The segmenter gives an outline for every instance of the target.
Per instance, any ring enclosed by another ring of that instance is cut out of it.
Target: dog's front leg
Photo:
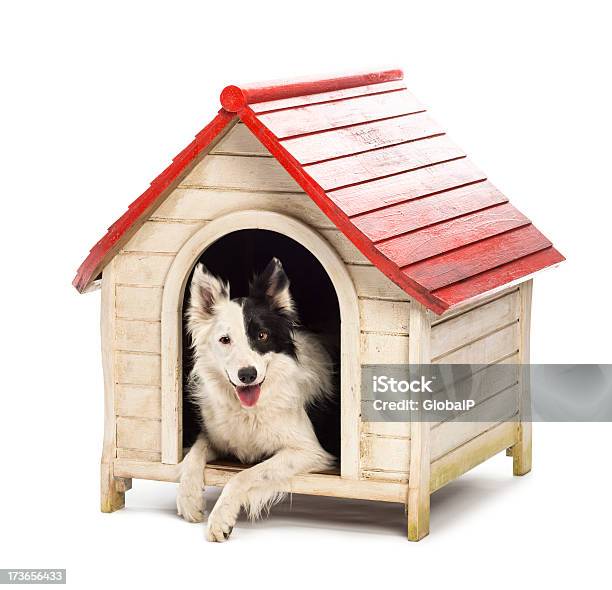
[[[287,448],[279,451],[268,459],[235,475],[225,486],[208,519],[207,540],[221,542],[228,538],[236,521],[241,507],[244,507],[252,518],[256,518],[264,508],[269,506],[282,496],[280,491],[292,477],[298,474],[326,468],[333,463],[331,457],[322,450]]]
[[[177,513],[189,522],[203,522],[205,513],[204,482],[204,473],[206,462],[214,459],[205,436],[202,432],[180,465],[181,474],[176,503],[177,503]]]

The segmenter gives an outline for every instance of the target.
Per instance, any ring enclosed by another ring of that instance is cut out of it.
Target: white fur
[[[250,348],[245,332],[241,305],[229,300],[229,289],[198,266],[192,282],[192,306],[189,311],[188,327],[193,339],[195,355],[191,395],[200,408],[205,429],[181,464],[181,476],[177,503],[178,513],[190,522],[200,522],[204,519],[203,474],[205,463],[218,455],[231,454],[247,464],[266,459],[234,476],[226,485],[208,519],[207,538],[212,541],[223,541],[229,536],[241,508],[245,509],[251,518],[256,518],[282,496],[280,489],[296,474],[325,469],[333,466],[334,460],[319,444],[306,411],[307,404],[320,402],[331,391],[331,367],[329,357],[313,334],[301,331],[295,333],[297,361],[287,355],[273,352],[262,355]],[[242,407],[233,384],[239,383],[236,372],[243,366],[254,366],[257,370],[256,383],[262,383],[260,397],[255,407]],[[207,313],[192,308],[202,302],[197,299],[199,288],[212,289],[214,304]],[[231,345],[219,343],[219,338],[226,335],[231,338]],[[293,305],[290,300],[284,299],[284,304]]]

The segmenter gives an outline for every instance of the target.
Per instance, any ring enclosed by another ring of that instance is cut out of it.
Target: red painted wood
[[[527,221],[445,135],[429,136],[442,131],[426,115],[416,113],[423,109],[407,91],[395,89],[402,74],[385,72],[366,76],[241,87],[224,91],[224,99],[254,134],[342,232],[383,274],[436,313],[564,259],[546,238]],[[223,109],[152,183],[94,247],[79,270],[73,284],[82,292],[93,281],[125,240],[140,226],[191,168],[201,154],[234,117]],[[259,104],[259,115],[247,106],[248,102]]]
[[[550,247],[511,262],[435,291],[436,295],[444,300],[444,304],[450,307],[456,306],[472,298],[496,289],[537,272],[543,269],[560,263],[566,259],[554,248]]]
[[[420,261],[493,236],[530,223],[529,219],[521,213],[509,203],[504,203],[490,208],[429,226],[391,239],[378,244],[380,251],[398,266],[403,267]]]
[[[403,73],[399,68],[376,72],[365,72],[325,78],[305,78],[289,80],[282,80],[253,84],[248,84],[237,86],[228,86],[222,92],[220,97],[222,106],[228,111],[236,113],[250,104],[285,99],[297,96],[328,92],[355,87],[398,80],[403,79]]]
[[[353,223],[370,239],[376,242],[416,230],[429,225],[458,217],[481,209],[509,201],[502,193],[488,181],[479,181],[473,184],[381,209],[351,218]]]
[[[441,127],[429,118],[426,113],[417,113],[410,115],[376,122],[357,125],[299,137],[282,141],[283,146],[303,165],[343,156],[351,155],[384,147],[425,138],[444,133]]]
[[[167,168],[153,181],[148,189],[129,206],[127,211],[109,228],[107,233],[97,242],[79,268],[73,282],[74,287],[80,292],[85,291],[92,281],[96,279],[107,262],[114,246],[132,226],[138,223],[149,214],[165,196],[165,190],[172,185],[174,181],[181,176],[200,153],[212,142],[234,117],[232,113],[221,110],[215,118],[202,130],[190,144],[173,159],[173,163]]]
[[[329,190],[357,183],[361,183],[382,177],[407,171],[458,158],[464,157],[465,153],[445,135],[389,147],[378,150],[332,160],[304,167],[309,175],[319,183],[325,190]]]
[[[337,101],[294,108],[262,114],[257,117],[278,139],[283,139],[293,136],[323,131],[335,128],[423,111],[424,107],[406,89],[384,94],[368,95]]]
[[[386,82],[331,91],[327,92],[297,96],[285,99],[262,102],[249,105],[252,111],[259,114],[271,111],[297,107],[345,99],[353,97],[375,94],[397,90],[406,89],[405,83],[401,80],[396,81]]]
[[[517,259],[552,245],[532,224],[524,227],[493,237],[411,265],[403,268],[403,273],[416,281],[430,292]]]
[[[329,192],[328,196],[349,216],[353,216],[414,199],[457,187],[486,178],[484,174],[474,166],[468,158],[448,162],[374,181]]]

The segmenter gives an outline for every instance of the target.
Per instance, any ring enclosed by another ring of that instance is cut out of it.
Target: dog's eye
[[[231,339],[229,336],[225,335],[218,340],[222,343],[222,344],[227,345],[231,343]]]
[[[269,335],[267,331],[261,330],[258,334],[258,340],[264,342],[268,339]]]

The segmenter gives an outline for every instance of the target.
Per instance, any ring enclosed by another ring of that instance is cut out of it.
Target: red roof
[[[79,291],[85,290],[112,256],[185,175],[201,153],[236,115],[242,120],[342,232],[392,281],[436,313],[560,262],[565,259],[522,213],[512,206],[505,197],[428,116],[425,109],[404,86],[402,71],[395,70],[333,78],[226,87],[220,96],[223,107],[217,116],[153,183],[149,189],[137,199],[94,248],[77,273],[74,284]]]

